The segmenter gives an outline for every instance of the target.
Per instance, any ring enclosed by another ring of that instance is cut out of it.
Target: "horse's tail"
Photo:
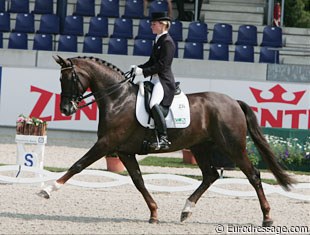
[[[274,175],[278,182],[284,189],[288,191],[293,183],[297,182],[289,176],[282,168],[278,162],[266,139],[263,134],[260,128],[256,118],[255,114],[249,105],[242,101],[237,100],[245,115],[248,131],[259,153],[267,164],[269,168]]]

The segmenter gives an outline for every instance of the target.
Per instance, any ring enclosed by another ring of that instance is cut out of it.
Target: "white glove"
[[[130,71],[134,70],[133,71],[133,75],[138,76],[143,75],[143,70],[139,67],[136,65],[131,65],[130,67]]]

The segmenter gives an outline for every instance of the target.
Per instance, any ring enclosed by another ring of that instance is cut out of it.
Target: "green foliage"
[[[180,168],[186,167],[187,168],[197,168],[197,166],[195,165],[187,164],[183,163],[182,158],[164,157],[149,156],[139,161],[140,166],[141,165],[150,166],[171,167]]]
[[[305,141],[302,145],[297,138],[286,138],[278,137],[270,135],[265,135],[266,138],[276,156],[278,161],[286,168],[290,170],[310,171],[310,137]],[[251,161],[256,167],[261,168],[265,168],[266,166],[262,160],[252,140],[247,136],[247,152]]]
[[[310,5],[309,0],[286,0],[285,2],[284,25],[288,27],[293,27],[310,28]]]

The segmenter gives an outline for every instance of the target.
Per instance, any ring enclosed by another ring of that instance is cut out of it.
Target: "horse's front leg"
[[[72,177],[76,174],[81,172],[84,169],[90,165],[104,156],[103,147],[97,142],[84,156],[71,166],[67,172],[60,178],[55,181],[52,185],[49,185],[40,191],[38,195],[47,199],[49,198],[52,192],[57,190],[64,184]]]
[[[157,203],[156,205],[156,203],[146,188],[142,176],[138,163],[136,159],[135,155],[118,154],[121,160],[125,166],[132,179],[133,183],[143,196],[149,208],[150,212],[150,216],[149,223],[158,223]]]

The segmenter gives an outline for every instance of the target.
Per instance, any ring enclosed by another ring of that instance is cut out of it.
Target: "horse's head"
[[[85,75],[79,67],[73,63],[73,60],[69,59],[64,59],[59,56],[53,57],[57,63],[61,66],[61,75],[60,79],[61,85],[61,99],[60,108],[61,112],[67,116],[71,115],[76,112],[77,108],[78,108],[78,104],[81,100],[85,91],[86,91],[89,86],[89,82]]]

